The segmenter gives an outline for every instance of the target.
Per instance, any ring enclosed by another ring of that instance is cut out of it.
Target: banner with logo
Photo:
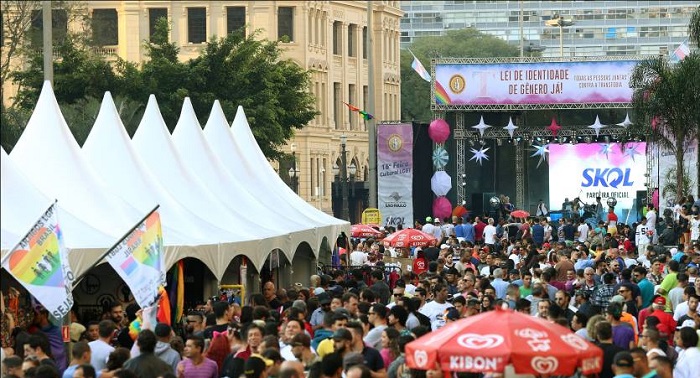
[[[637,192],[646,190],[645,184],[646,162],[646,142],[624,144],[611,143],[549,144],[549,179],[550,209],[560,210],[565,199],[572,201],[577,197],[584,203],[592,205],[596,203],[596,197],[600,196],[604,205],[609,197],[617,200],[615,210],[620,222],[627,223],[638,220],[635,201]]]
[[[652,187],[659,187],[659,193],[660,197],[659,202],[660,214],[667,208],[673,208],[677,202],[675,190],[667,190],[665,197],[662,190],[670,184],[674,186],[676,185],[675,171],[676,167],[676,159],[673,152],[654,143],[650,153],[653,158],[657,162],[652,171]],[[683,147],[684,155],[684,176],[687,178],[689,186],[689,193],[694,193],[698,187],[697,158],[698,144],[696,140]]]
[[[540,62],[520,63],[454,64],[438,62],[435,67],[434,103],[440,106],[462,108],[471,106],[498,105],[504,106],[553,105],[614,103],[631,103],[633,90],[629,85],[630,76],[637,62],[633,60],[612,60],[608,61]]]
[[[159,286],[166,284],[162,233],[159,212],[155,209],[109,252],[106,259],[129,287],[137,303],[143,308],[154,305],[158,295]]]
[[[56,206],[54,202],[35,224],[29,232],[7,256],[1,265],[34,296],[49,312],[53,317],[59,319],[68,314],[73,305],[72,288],[74,277],[68,261],[68,253],[64,245],[61,231],[56,216]]]
[[[377,124],[377,160],[378,182],[378,208],[383,218],[382,225],[391,226],[402,224],[409,228],[413,226],[412,186],[413,176],[413,136],[412,124]]]

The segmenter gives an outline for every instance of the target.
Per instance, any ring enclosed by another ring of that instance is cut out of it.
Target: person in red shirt
[[[486,223],[482,222],[480,218],[476,216],[475,221],[475,226],[474,224],[475,232],[475,241],[477,244],[481,244],[483,240],[483,233],[485,226],[486,228]]]
[[[412,271],[417,275],[419,275],[424,272],[428,270],[427,261],[424,256],[424,254],[423,250],[418,250],[417,253],[416,257],[413,262],[413,264]]]
[[[614,236],[617,234],[617,226],[618,218],[616,214],[614,212],[614,208],[610,206],[609,211],[607,217],[607,221],[608,233]]]
[[[653,310],[647,317],[653,316],[659,319],[659,324],[657,327],[661,333],[667,333],[669,345],[673,345],[673,341],[674,331],[676,327],[676,322],[673,318],[672,314],[665,312],[666,304],[666,300],[663,296],[659,296],[653,300],[652,306]]]

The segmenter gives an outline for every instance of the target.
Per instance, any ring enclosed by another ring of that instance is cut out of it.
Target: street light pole
[[[292,188],[295,193],[298,194],[298,190],[299,182],[298,183],[299,176],[298,178],[300,172],[297,168],[296,159],[296,144],[292,143],[290,147],[292,152],[292,166],[288,172],[290,179]]]
[[[341,179],[342,203],[341,215],[341,219],[348,220],[349,222],[349,203],[348,196],[349,198],[348,183],[347,160],[346,154],[347,136],[343,134],[340,138],[341,144],[341,165],[340,169]]]

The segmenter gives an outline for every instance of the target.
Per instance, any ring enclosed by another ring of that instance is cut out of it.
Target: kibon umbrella
[[[600,348],[577,335],[566,328],[539,318],[498,308],[496,310],[469,317],[449,324],[406,345],[406,362],[409,368],[425,370],[434,370],[439,369],[443,371],[458,372],[502,373],[511,364],[516,374],[551,375],[572,376],[578,368],[585,375],[601,372],[603,360],[603,352]]]
[[[530,213],[524,210],[515,210],[510,213],[510,214],[512,217],[519,218],[526,218],[530,216]]]
[[[394,233],[383,239],[384,245],[387,246],[402,248],[417,247],[424,247],[436,241],[435,237],[416,229],[409,228]]]
[[[351,226],[351,233],[352,237],[359,238],[363,238],[376,237],[382,235],[382,233],[369,225],[363,224],[356,224]]]

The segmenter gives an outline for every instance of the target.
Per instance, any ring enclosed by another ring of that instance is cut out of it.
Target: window
[[[294,41],[294,25],[293,21],[294,15],[294,7],[278,7],[278,39],[284,42],[290,42]]]
[[[356,44],[355,35],[356,25],[351,23],[348,27],[348,56],[353,57],[357,56],[356,55],[355,48],[356,50]]]
[[[239,7],[226,7],[227,27],[227,35],[240,30],[245,27],[246,17],[246,8],[238,6]]]
[[[368,55],[367,53],[368,51],[367,49],[369,44],[368,35],[368,29],[367,27],[363,27],[362,37],[363,51],[363,58],[366,59]]]
[[[356,99],[356,86],[353,84],[349,84],[348,89],[349,97],[348,95],[349,103],[352,105],[357,106],[360,104],[357,104]],[[356,129],[357,121],[358,117],[354,114],[353,115],[354,112],[349,109],[348,108],[349,120],[350,128],[351,130]]]
[[[118,45],[118,17],[116,9],[93,9],[92,22],[93,42],[99,46],[109,46]]]
[[[206,37],[207,33],[206,28],[206,8],[187,8],[188,14],[188,43],[202,43],[206,42]]]
[[[151,41],[155,33],[155,29],[158,19],[163,18],[167,20],[168,16],[168,12],[167,8],[148,8],[149,18],[149,37]]]
[[[63,40],[67,33],[67,11],[64,9],[54,9],[52,12],[52,37],[54,44]],[[41,10],[34,10],[31,14],[31,24],[29,34],[30,43],[32,46],[41,48],[43,44],[43,16]]]
[[[336,55],[341,55],[342,53],[342,43],[341,39],[342,35],[342,31],[341,29],[342,25],[340,21],[335,21],[333,24],[333,54]]]
[[[340,107],[342,99],[341,94],[341,84],[337,82],[333,82],[334,90],[333,94],[334,96],[333,108],[334,110],[334,117],[335,129],[341,129],[341,114]]]

